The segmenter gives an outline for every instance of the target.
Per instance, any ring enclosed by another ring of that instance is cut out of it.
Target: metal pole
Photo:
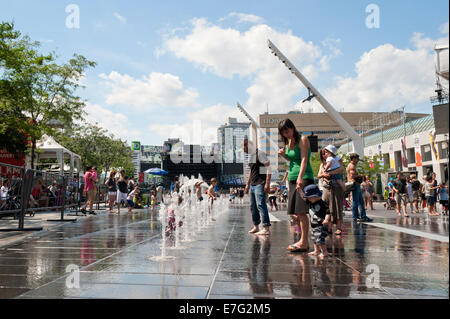
[[[359,154],[360,156],[364,156],[364,150],[362,138],[358,134],[353,128],[334,108],[321,94],[303,75],[283,54],[269,39],[268,41],[268,46],[272,51],[285,65],[303,84],[313,95],[318,101],[326,110],[337,123],[352,139],[353,146],[354,152]]]

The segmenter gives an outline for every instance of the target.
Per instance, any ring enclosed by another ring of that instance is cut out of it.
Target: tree
[[[55,137],[60,144],[81,156],[83,166],[96,166],[99,172],[104,172],[106,180],[106,174],[112,169],[124,169],[128,175],[134,173],[134,166],[132,162],[132,152],[130,147],[123,141],[119,139],[115,139],[114,135],[108,133],[108,131],[96,125],[86,123],[82,123],[64,131],[56,134]]]
[[[380,188],[381,182],[381,174],[385,173],[389,170],[386,166],[382,165],[384,159],[378,155],[376,155],[372,157],[365,156],[359,161],[357,168],[359,175],[369,176],[369,178],[373,181],[375,178],[377,182],[377,189],[376,193],[381,194]],[[342,155],[342,158],[346,168],[350,162],[349,155]],[[346,171],[344,171],[344,175],[346,176]]]
[[[54,129],[49,125],[49,121],[57,121],[69,128],[75,120],[81,120],[84,113],[85,102],[75,94],[80,85],[80,80],[87,69],[96,65],[96,63],[88,60],[84,57],[76,54],[66,63],[60,64],[56,63],[57,57],[53,54],[43,55],[38,52],[39,42],[31,42],[29,38],[21,35],[19,31],[14,30],[14,25],[9,23],[0,23],[0,56],[2,71],[2,80],[4,84],[4,92],[9,86],[7,98],[10,103],[2,103],[9,111],[25,116],[28,120],[22,122],[25,132],[31,141],[31,166],[34,167],[34,162],[36,142],[44,134],[55,134]]]

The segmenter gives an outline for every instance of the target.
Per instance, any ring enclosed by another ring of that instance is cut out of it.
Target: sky
[[[262,112],[281,113],[296,110],[320,112],[325,111],[316,101],[300,103],[307,95],[305,88],[271,53],[267,46],[267,39],[271,40],[328,100],[338,111],[391,111],[405,105],[407,112],[432,113],[429,99],[435,91],[435,44],[448,43],[449,29],[449,1],[374,0],[370,1],[264,1],[130,1],[94,0],[90,1],[30,0],[0,1],[0,21],[14,22],[16,29],[40,42],[43,53],[55,52],[61,61],[66,61],[76,52],[97,63],[97,67],[87,71],[82,81],[85,88],[77,92],[86,102],[87,121],[102,126],[116,136],[129,142],[138,141],[147,145],[161,145],[168,137],[180,137],[187,143],[194,142],[206,145],[216,141],[218,127],[232,117],[245,120],[236,108],[237,101],[256,119]]]

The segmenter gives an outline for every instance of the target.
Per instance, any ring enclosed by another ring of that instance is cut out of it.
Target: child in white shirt
[[[341,166],[340,162],[341,158],[340,157],[335,155],[336,151],[336,148],[332,145],[328,145],[325,149],[324,155],[326,162],[326,164],[324,168],[324,171],[328,173],[336,170],[340,168]],[[339,184],[343,191],[347,190],[346,189],[344,182],[343,176],[342,172],[341,174],[335,174],[331,175],[331,179],[336,181]]]
[[[131,213],[132,211],[132,209],[135,205],[133,200],[136,195],[139,194],[139,186],[136,186],[128,195],[127,200],[129,208],[128,209],[128,213]]]

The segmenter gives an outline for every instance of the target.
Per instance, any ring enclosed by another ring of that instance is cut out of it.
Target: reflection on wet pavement
[[[248,207],[234,206],[209,227],[197,233],[194,241],[181,244],[185,249],[168,249],[166,253],[174,258],[161,262],[153,261],[148,258],[161,255],[161,224],[156,220],[150,220],[149,212],[141,211],[131,215],[102,215],[62,226],[59,230],[42,233],[0,250],[0,298],[213,298],[448,298],[449,243],[424,237],[345,220],[345,231],[342,237],[331,236],[327,240],[330,257],[323,260],[303,254],[288,253],[285,247],[298,239],[298,230],[285,220],[273,223],[272,234],[266,238],[247,234],[252,225]],[[391,218],[377,218],[376,222],[448,236],[448,219],[429,220],[425,217],[415,217],[404,223]],[[67,284],[68,275],[65,268],[70,265],[77,265],[80,269],[80,288],[71,288]],[[166,246],[175,246],[175,238],[167,238]]]

